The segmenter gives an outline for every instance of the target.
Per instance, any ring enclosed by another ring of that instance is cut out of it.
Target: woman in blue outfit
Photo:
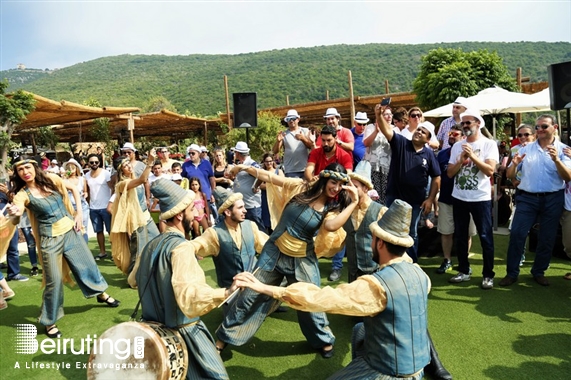
[[[329,164],[320,174],[317,182],[310,184],[298,178],[281,177],[269,172],[248,166],[238,165],[232,169],[231,174],[243,171],[266,183],[274,230],[264,247],[257,264],[256,277],[263,283],[279,286],[285,277],[288,284],[301,281],[320,285],[320,275],[318,265],[318,257],[331,257],[338,251],[344,240],[345,234],[342,227],[358,203],[358,194],[355,186],[350,183],[345,168],[337,163]],[[228,344],[243,345],[254,335],[267,315],[279,305],[278,301],[245,288],[233,304],[216,333],[218,340],[216,344],[220,351]],[[313,313],[297,311],[298,321],[303,334],[313,348],[319,350],[324,359],[333,356],[333,345],[336,339],[331,331],[325,312]],[[274,223],[278,216],[280,222]]]
[[[76,187],[70,184],[65,184],[59,176],[44,172],[33,159],[24,158],[14,164],[14,172],[11,178],[13,201],[7,210],[13,224],[17,224],[24,210],[27,209],[34,233],[39,242],[38,249],[43,272],[43,282],[45,286],[39,322],[45,326],[47,335],[52,338],[62,337],[61,333],[55,324],[63,315],[63,282],[72,282],[69,272],[73,273],[75,280],[86,298],[97,297],[98,303],[105,303],[111,307],[117,307],[120,302],[104,292],[108,286],[101,274],[89,249],[81,234],[83,217],[80,207],[75,213],[66,191],[71,191],[77,204],[82,203]]]
[[[113,259],[118,268],[125,274],[129,275],[129,282],[132,287],[136,286],[135,276],[138,265],[137,258],[146,244],[160,233],[147,207],[147,203],[144,184],[146,183],[155,159],[154,150],[148,154],[146,167],[140,177],[136,178],[133,166],[128,157],[118,157],[113,164],[117,172],[118,180],[115,189],[116,198],[113,203],[112,224],[110,238],[112,246]]]

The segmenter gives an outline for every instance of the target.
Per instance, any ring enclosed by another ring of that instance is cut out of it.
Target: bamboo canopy
[[[139,112],[139,108],[135,107],[95,107],[87,106],[63,100],[59,101],[52,100],[32,93],[27,93],[32,95],[35,102],[35,109],[26,118],[22,123],[15,128],[17,132],[51,125],[68,123],[77,121],[102,117],[112,118],[125,113]],[[12,95],[5,95],[9,97]]]
[[[133,115],[135,119],[133,133],[135,140],[142,137],[164,137],[170,140],[187,138],[189,131],[204,130],[204,129],[213,130],[217,133],[222,133],[219,123],[219,119],[207,120],[209,119],[191,117],[166,110],[162,110],[157,112]],[[95,124],[95,120],[88,120],[80,122],[70,123],[62,125],[53,126],[53,132],[57,134],[61,141],[70,142],[77,142],[80,130],[83,137],[82,141],[95,141],[92,135],[91,131]],[[126,136],[130,132],[128,126],[128,117],[124,116],[110,119],[111,134],[112,138],[116,138],[122,134]]]

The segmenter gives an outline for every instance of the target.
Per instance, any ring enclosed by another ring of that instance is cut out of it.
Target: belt
[[[561,191],[563,191],[563,189],[551,192],[530,192],[519,189],[520,194],[523,194],[536,197],[542,197],[552,195],[557,193]]]

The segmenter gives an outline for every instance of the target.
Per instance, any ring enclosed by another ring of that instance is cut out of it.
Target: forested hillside
[[[517,67],[523,67],[523,75],[531,77],[532,81],[548,80],[546,68],[549,64],[571,60],[571,43],[522,42],[508,43],[464,42],[452,43],[412,45],[392,44],[343,45],[288,49],[233,55],[198,55],[176,56],[148,55],[125,55],[101,58],[40,75],[18,76],[18,70],[1,71],[0,77],[7,77],[10,83],[9,92],[19,88],[56,100],[63,99],[80,103],[91,98],[110,106],[141,106],[152,96],[165,96],[179,111],[202,116],[213,115],[225,108],[223,74],[228,76],[230,93],[257,91],[259,108],[285,105],[285,97],[289,94],[290,104],[324,100],[328,90],[331,98],[348,97],[348,81],[347,72],[351,69],[355,96],[364,96],[384,93],[384,81],[388,78],[391,92],[410,91],[423,55],[435,48],[460,48],[466,51],[485,49],[498,52],[514,76]]]

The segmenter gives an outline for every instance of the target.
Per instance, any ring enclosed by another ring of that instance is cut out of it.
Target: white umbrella
[[[467,98],[467,102],[473,108],[478,110],[485,115],[489,114],[494,115],[505,113],[517,113],[543,111],[549,109],[549,93],[548,89],[533,95],[511,92],[500,87],[495,86],[480,91],[478,94]],[[453,103],[422,113],[427,117],[443,117],[452,115],[452,107]],[[496,137],[496,118],[493,116],[493,136]]]

